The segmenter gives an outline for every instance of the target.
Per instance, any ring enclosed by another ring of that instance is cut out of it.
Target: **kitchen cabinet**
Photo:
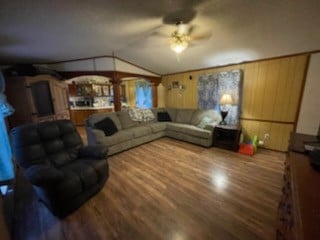
[[[93,89],[92,84],[68,84],[68,90],[69,96],[73,97],[76,96],[84,96],[91,95],[93,91]]]
[[[85,120],[91,115],[96,113],[111,112],[113,111],[113,108],[105,108],[97,109],[94,108],[90,109],[78,109],[70,110],[71,120],[74,124],[78,126],[82,126],[85,125]]]
[[[68,84],[68,92],[70,97],[83,96],[91,95],[93,97],[98,97],[102,96],[107,97],[112,97],[113,95],[113,85],[109,83],[105,84],[86,84],[81,83],[77,84]],[[120,89],[120,93],[121,97],[125,98],[126,96],[126,88],[125,84],[122,84]]]

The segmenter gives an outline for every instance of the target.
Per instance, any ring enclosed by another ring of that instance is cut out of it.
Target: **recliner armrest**
[[[44,164],[36,164],[38,165],[33,165],[28,168],[24,170],[24,172],[28,180],[33,184],[39,186],[45,186],[50,185],[56,183],[60,181],[64,178],[64,174],[63,172],[58,170],[52,166]]]
[[[88,157],[91,158],[98,159],[102,159],[106,158],[107,152],[108,154],[108,150],[107,146],[101,145],[88,145],[90,146],[85,146],[79,149],[79,157],[82,158]]]

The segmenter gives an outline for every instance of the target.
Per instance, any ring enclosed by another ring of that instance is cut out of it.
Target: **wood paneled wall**
[[[273,150],[286,151],[288,146],[289,134],[294,130],[295,126],[305,79],[305,74],[309,59],[309,55],[306,54],[297,56],[281,58],[270,60],[260,61],[224,67],[193,71],[163,76],[162,83],[166,87],[166,107],[193,108],[198,108],[198,92],[197,88],[199,75],[236,69],[242,69],[244,73],[243,86],[243,92],[241,120],[245,137],[252,137],[256,135],[263,140],[265,133],[269,133],[270,137],[265,143],[265,147]],[[185,85],[185,89],[182,93],[177,89],[167,90],[168,85],[173,81],[179,81],[179,83]]]

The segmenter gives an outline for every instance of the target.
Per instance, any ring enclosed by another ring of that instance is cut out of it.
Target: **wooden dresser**
[[[9,103],[14,107],[15,111],[8,119],[11,128],[20,125],[35,122],[52,121],[62,119],[70,119],[69,106],[67,94],[67,84],[63,81],[61,81],[52,76],[46,75],[38,75],[32,77],[28,76],[6,77],[6,93]]]
[[[284,184],[282,191],[282,197],[279,203],[279,222],[277,232],[277,239],[313,240],[320,239],[320,171],[315,170],[311,165],[307,154],[304,153],[304,141],[316,141],[315,136],[311,136],[299,134],[294,134],[291,136],[290,149],[285,163]]]

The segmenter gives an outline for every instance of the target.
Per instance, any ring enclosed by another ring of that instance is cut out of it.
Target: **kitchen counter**
[[[95,107],[84,106],[82,107],[70,107],[70,110],[93,110],[108,109],[113,109],[114,107],[115,106],[111,106]]]
[[[91,107],[86,106],[82,107],[74,107],[70,108],[70,114],[71,120],[74,124],[78,126],[82,126],[85,124],[85,120],[91,115],[93,114],[100,113],[110,112],[114,111],[113,106],[95,107]]]

